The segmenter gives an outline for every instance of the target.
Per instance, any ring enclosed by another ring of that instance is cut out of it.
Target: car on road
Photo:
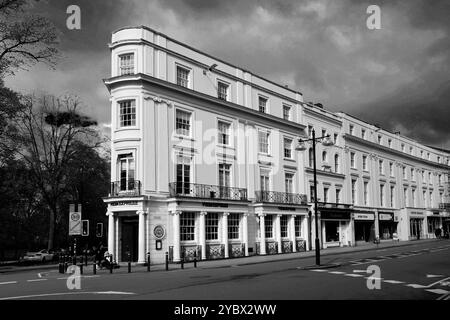
[[[25,256],[20,260],[23,262],[45,262],[52,261],[54,257],[54,254],[45,249],[35,252],[27,252]]]

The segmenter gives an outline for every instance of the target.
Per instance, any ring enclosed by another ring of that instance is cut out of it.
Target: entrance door
[[[373,241],[375,235],[374,224],[372,221],[355,221],[355,241],[366,242],[368,242]]]
[[[137,262],[138,258],[138,217],[123,217],[122,220],[122,226],[121,249],[121,261],[128,261],[128,252],[130,253],[132,262]]]

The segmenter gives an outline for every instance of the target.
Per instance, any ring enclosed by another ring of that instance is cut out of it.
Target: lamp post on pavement
[[[326,135],[321,137],[316,138],[315,134],[315,130],[313,128],[312,133],[312,138],[308,139],[299,139],[299,144],[296,148],[297,151],[304,151],[307,149],[305,143],[306,142],[311,142],[313,150],[312,154],[313,158],[313,165],[314,187],[314,200],[315,222],[315,251],[316,265],[320,267],[320,245],[318,225],[318,212],[317,189],[317,181],[316,158],[316,142],[321,141],[323,145],[327,147],[334,145],[333,141],[330,139],[330,135]]]

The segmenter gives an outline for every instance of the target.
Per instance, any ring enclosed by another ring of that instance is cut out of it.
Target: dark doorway
[[[374,228],[374,223],[371,221],[355,221],[355,240],[358,242],[370,242],[374,240],[375,231]]]
[[[138,258],[138,217],[123,217],[121,223],[122,223],[121,246],[121,261],[128,261],[128,250],[130,254],[132,262],[137,262]]]

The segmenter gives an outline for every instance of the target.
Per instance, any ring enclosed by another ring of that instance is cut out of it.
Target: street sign
[[[76,235],[81,235],[82,231],[81,218],[81,213],[79,212],[70,212],[69,215],[69,235],[73,236]]]
[[[82,236],[89,236],[89,220],[82,220]]]

